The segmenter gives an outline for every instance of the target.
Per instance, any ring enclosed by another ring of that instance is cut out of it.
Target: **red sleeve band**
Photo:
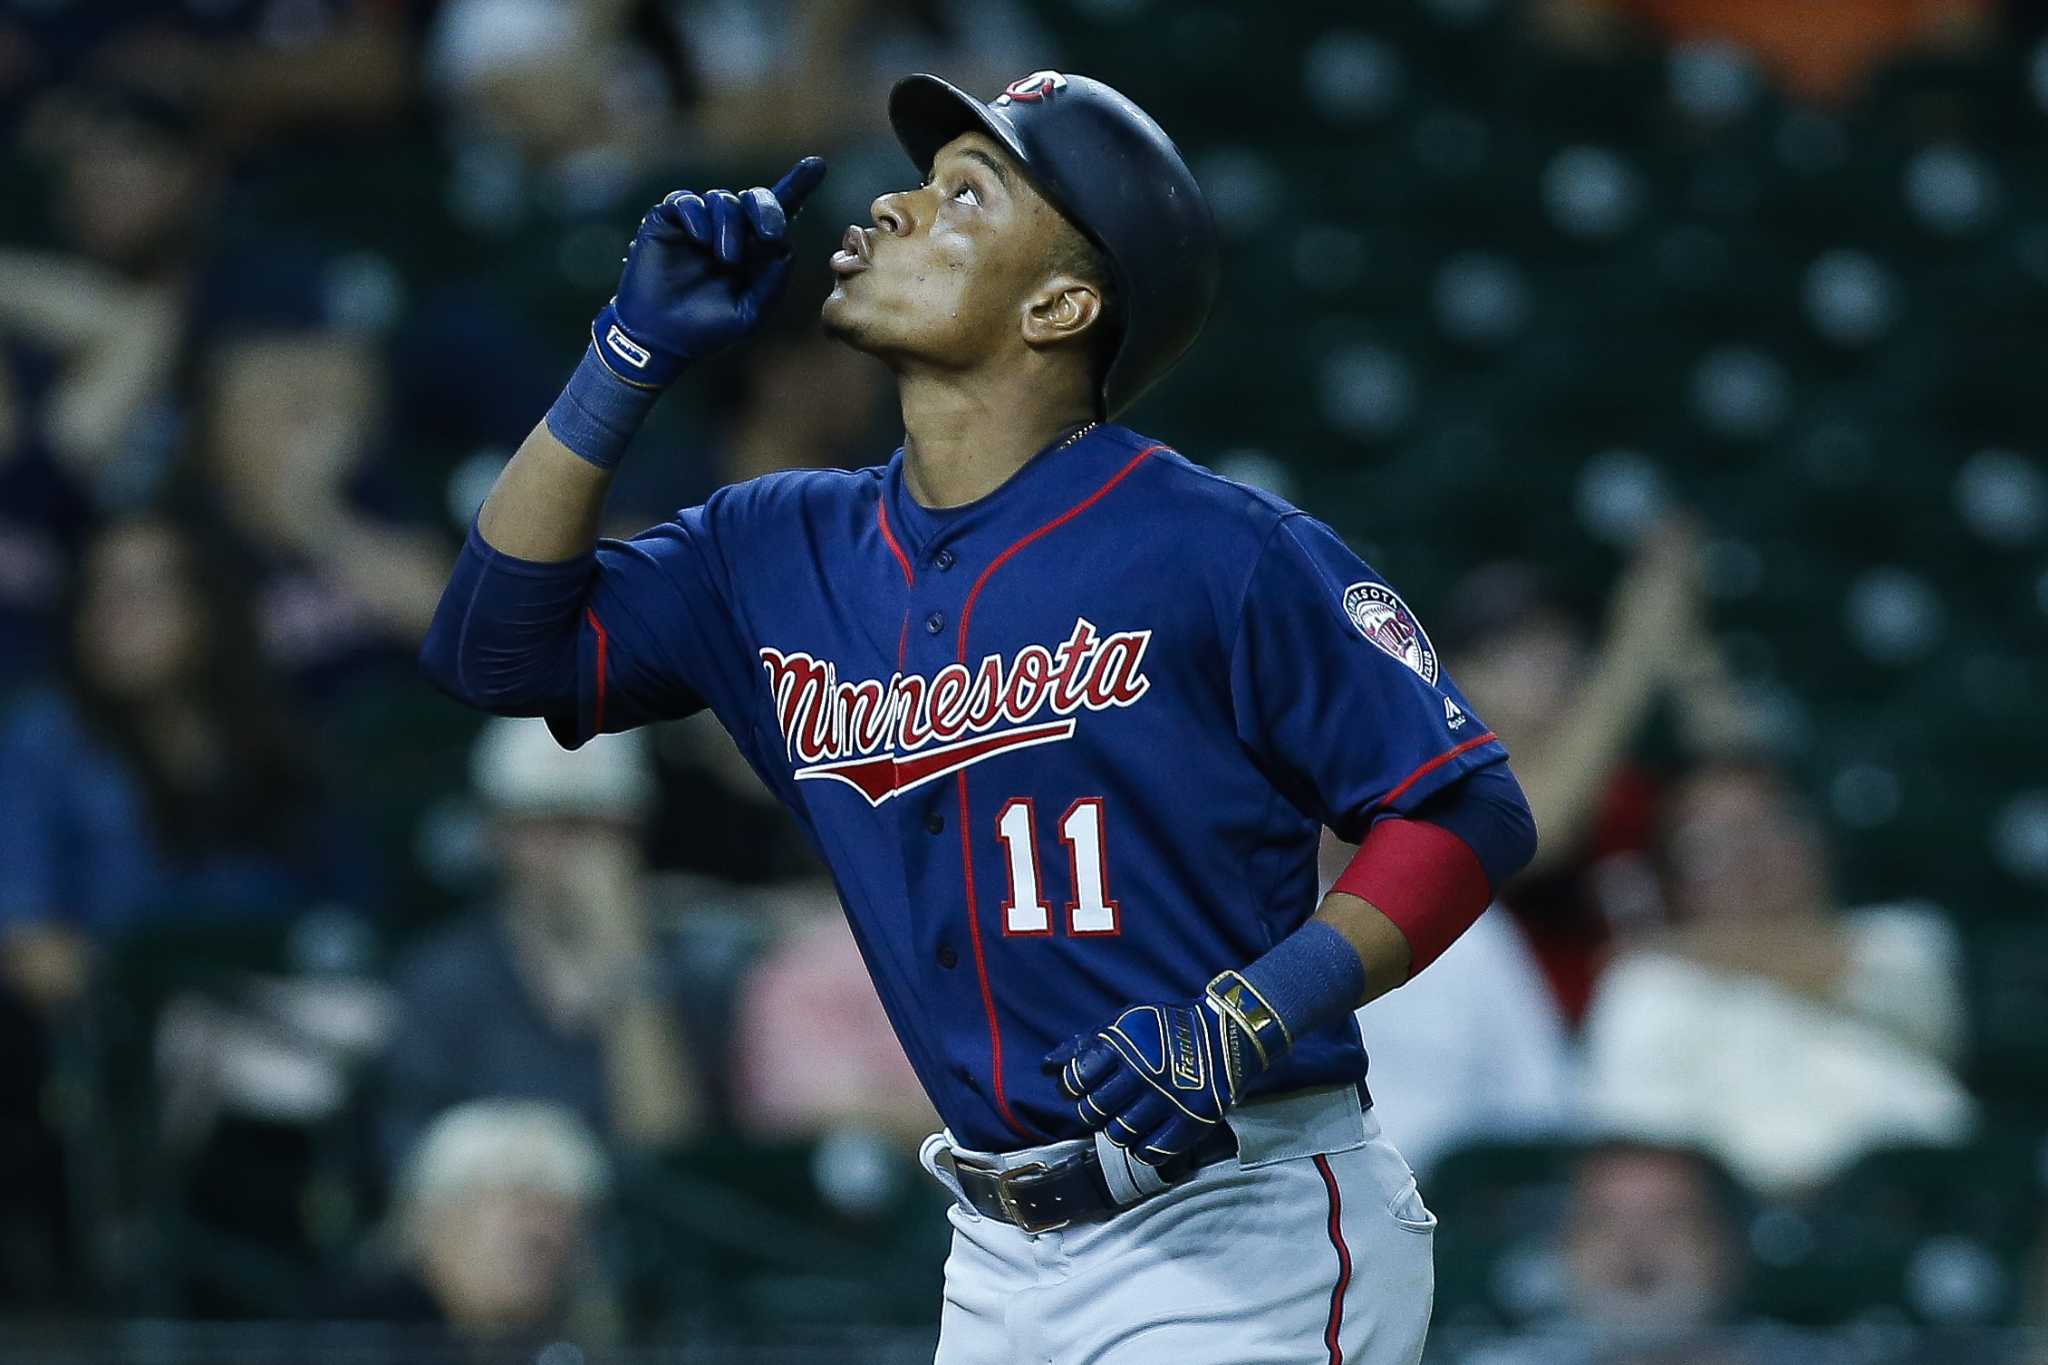
[[[1492,900],[1492,890],[1478,855],[1463,839],[1436,824],[1390,817],[1377,822],[1332,888],[1364,900],[1379,910],[1402,931],[1411,948],[1410,978],[1422,971],[1472,925]]]

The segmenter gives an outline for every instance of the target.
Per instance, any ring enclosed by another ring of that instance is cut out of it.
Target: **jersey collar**
[[[909,493],[904,476],[905,451],[899,446],[886,467],[883,489],[891,522],[914,559],[987,530],[1013,531],[1024,522],[1034,526],[1062,512],[1089,493],[1139,450],[1152,443],[1128,428],[1104,423],[1064,448],[1056,441],[1024,463],[1009,479],[981,499],[956,508],[926,509]]]

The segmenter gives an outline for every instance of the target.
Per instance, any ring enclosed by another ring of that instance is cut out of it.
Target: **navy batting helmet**
[[[1122,316],[1122,333],[1101,385],[1102,410],[1113,418],[1170,369],[1193,342],[1207,318],[1218,288],[1220,252],[1213,217],[1198,185],[1175,145],[1154,120],[1117,90],[1084,76],[1042,70],[1017,81],[987,104],[934,75],[916,74],[897,82],[891,93],[888,112],[898,138],[921,172],[929,176],[937,152],[963,132],[983,132],[1005,147],[1049,201],[1104,252],[1112,270]]]

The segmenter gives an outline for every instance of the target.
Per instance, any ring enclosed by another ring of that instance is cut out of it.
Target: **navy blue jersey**
[[[1463,775],[1507,755],[1443,673],[1427,634],[1401,599],[1324,525],[1274,498],[1226,480],[1119,426],[1039,456],[986,499],[941,513],[919,507],[904,487],[902,451],[882,468],[784,472],[730,488],[631,541],[601,541],[584,619],[577,691],[548,715],[563,742],[711,707],[762,779],[794,813],[830,867],[884,1006],[943,1120],[963,1145],[994,1150],[1084,1133],[1038,1061],[1048,1049],[1139,1001],[1196,997],[1215,974],[1255,959],[1314,913],[1320,827],[1357,839],[1376,814],[1407,812]],[[1363,1078],[1367,1059],[1350,1018],[1300,1043],[1253,1086],[1254,1094]]]

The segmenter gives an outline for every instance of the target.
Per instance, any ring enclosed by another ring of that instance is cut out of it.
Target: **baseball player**
[[[1178,359],[1200,330],[1217,287],[1218,243],[1201,190],[1157,123],[1101,82],[1045,70],[985,103],[927,74],[894,86],[890,118],[923,183],[873,200],[873,226],[848,228],[821,316],[828,332],[889,366],[899,386],[906,437],[884,464],[856,471],[792,470],[731,487],[627,542],[595,539],[607,483],[644,413],[690,363],[747,335],[784,285],[788,222],[825,173],[807,157],[771,189],[671,194],[644,217],[582,363],[481,508],[422,653],[429,675],[467,704],[545,717],[564,744],[710,707],[828,862],[882,1003],[945,1125],[922,1157],[955,1198],[938,1359],[946,1365],[1417,1361],[1431,1310],[1431,1216],[1372,1115],[1355,1007],[1423,969],[1533,853],[1534,829],[1501,745],[1442,671],[1426,631],[1402,598],[1323,525],[1277,499],[1216,476],[1112,420]],[[1319,907],[1316,849],[1324,825],[1362,846]]]

